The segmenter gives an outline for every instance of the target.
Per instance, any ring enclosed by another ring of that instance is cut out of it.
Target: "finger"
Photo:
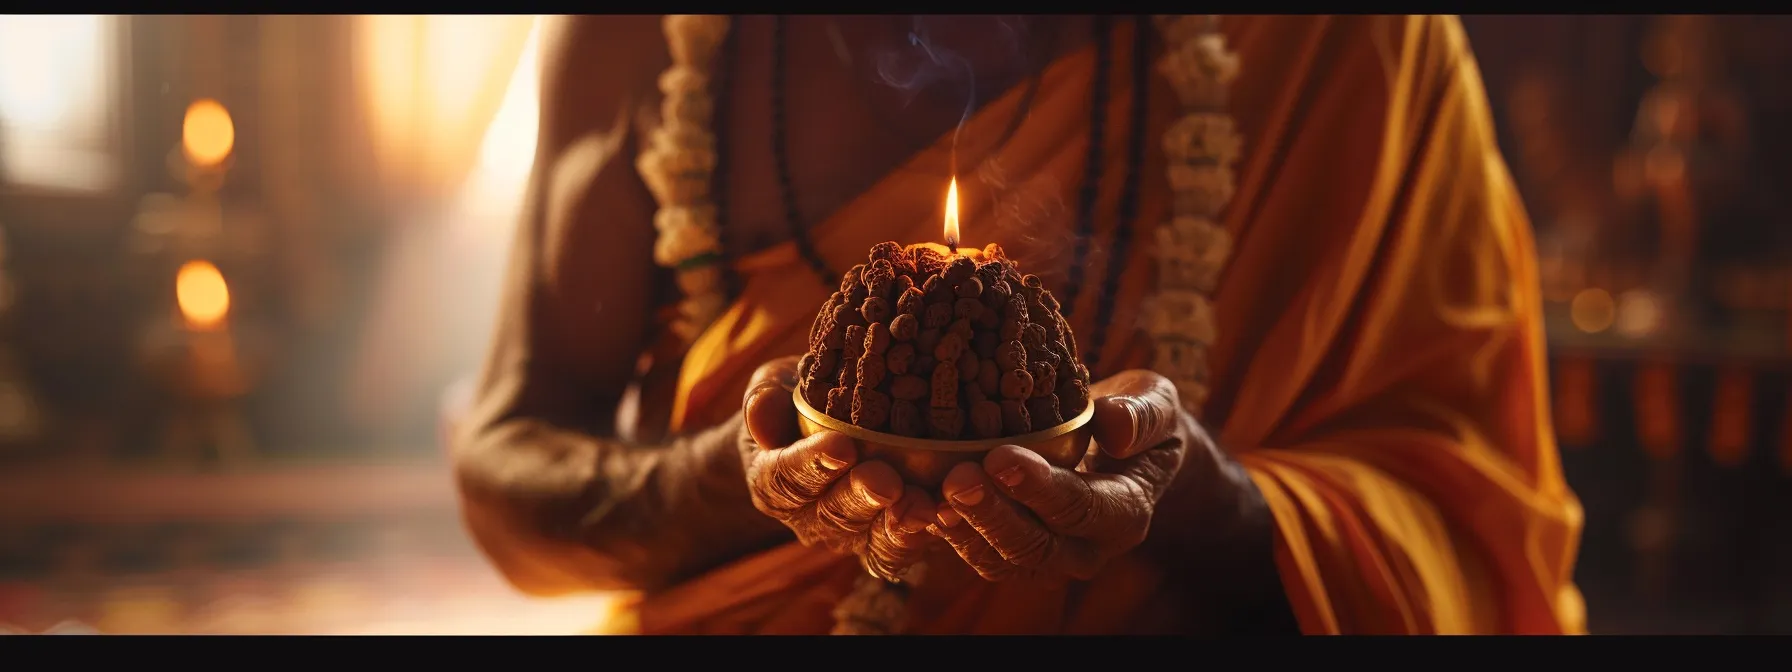
[[[1112,457],[1124,459],[1164,442],[1174,437],[1180,410],[1179,396],[1173,383],[1161,375],[1148,371],[1135,370],[1124,372],[1097,384],[1091,391],[1096,397],[1093,422],[1095,440],[1103,452]]]
[[[984,469],[1003,494],[1026,508],[1050,530],[1060,535],[1085,537],[1095,530],[1099,520],[1106,517],[1097,507],[1108,502],[1097,499],[1088,481],[1074,471],[1053,467],[1035,452],[1016,446],[999,446],[986,456],[983,463]]]
[[[880,578],[893,581],[902,581],[910,568],[922,559],[928,545],[936,539],[925,531],[935,518],[935,502],[926,492],[917,487],[909,486],[895,505],[883,511],[878,524],[873,526],[865,558],[867,569]]]
[[[954,510],[1007,562],[1026,570],[1046,570],[1081,575],[1093,566],[1093,558],[1086,545],[1054,534],[1026,509],[1000,492],[979,466],[966,463],[954,468],[945,479],[942,490]]]
[[[763,365],[754,374],[749,383],[743,402],[746,424],[751,437],[762,448],[781,448],[789,445],[799,437],[792,394],[796,386],[796,358],[783,358]]]
[[[756,507],[763,513],[781,519],[811,504],[856,462],[856,447],[851,439],[835,432],[823,431],[801,440],[786,448],[762,451],[752,455],[747,467],[747,475]]]
[[[937,521],[928,528],[929,532],[944,539],[965,562],[987,581],[1003,581],[1019,575],[1020,568],[1009,562],[988,543],[986,539],[962,518],[950,504],[940,504],[937,508]]]
[[[1190,451],[1213,447],[1213,440],[1197,421],[1187,414],[1178,414],[1177,421],[1182,428],[1175,441],[1164,441],[1124,459],[1116,459],[1104,453],[1093,453],[1085,464],[1098,473],[1110,473],[1133,480],[1143,487],[1152,502],[1157,502],[1176,480],[1177,471],[1181,471]]]
[[[902,480],[892,467],[882,462],[867,462],[851,469],[848,478],[834,484],[815,502],[814,513],[818,522],[826,528],[853,533],[854,539],[861,539],[883,511],[895,503],[904,492]],[[859,551],[855,548],[842,550]]]

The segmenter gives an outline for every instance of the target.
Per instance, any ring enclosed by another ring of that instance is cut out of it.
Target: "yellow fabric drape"
[[[1227,17],[1224,26],[1244,65],[1232,104],[1249,148],[1226,223],[1238,244],[1215,300],[1222,336],[1212,350],[1214,389],[1207,416],[1265,494],[1278,526],[1277,563],[1300,626],[1308,633],[1577,633],[1584,630],[1584,606],[1570,578],[1583,516],[1562,475],[1551,431],[1537,280],[1528,222],[1494,142],[1482,85],[1457,19],[1431,16]],[[1156,560],[1135,555],[1117,561],[1087,586],[985,583],[950,561],[937,562],[911,599],[912,629],[921,632],[1140,632],[1163,627],[1176,598]],[[648,632],[826,632],[831,608],[858,572],[849,560],[793,545],[739,561],[644,601],[625,627]],[[739,264],[745,287],[737,304],[696,342],[683,365],[675,428],[689,430],[718,422],[735,412],[748,375],[759,362],[800,351],[813,311],[826,296],[787,244]],[[1084,49],[1048,69],[1026,123],[992,163],[1074,204],[1086,145],[1092,53]],[[817,227],[817,248],[842,269],[878,240],[929,241],[938,235],[941,186],[932,167],[945,165],[950,147],[943,141]],[[997,241],[1051,284],[1068,261],[1050,253],[1071,225],[1068,215],[1033,222],[1025,237],[999,238],[978,226],[1003,212],[1001,196],[959,180],[967,244]],[[1126,262],[1102,363],[1144,366],[1148,344],[1126,336],[1155,280],[1147,243],[1138,243],[1124,260],[1092,255],[1087,278],[1102,278],[1109,264]],[[1175,113],[1169,92],[1154,81],[1152,128],[1136,241],[1168,211],[1159,134]],[[985,107],[964,133],[998,133],[1020,98],[1012,94]],[[1096,292],[1085,292],[1071,323],[1079,335],[1109,327],[1091,323]],[[1125,91],[1115,91],[1108,138],[1125,137]],[[1108,251],[1116,222],[1100,225],[1094,249]],[[1103,203],[1115,203],[1120,181],[1103,184]],[[1161,522],[1153,535],[1186,534]]]

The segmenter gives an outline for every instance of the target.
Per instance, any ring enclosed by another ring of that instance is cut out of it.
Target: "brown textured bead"
[[[919,322],[915,316],[907,314],[899,314],[891,320],[888,330],[895,340],[904,342],[913,340],[917,335],[919,328]]]
[[[982,439],[991,439],[1001,437],[1003,430],[1003,421],[1001,405],[992,401],[984,400],[972,406],[971,417],[971,426],[977,438]]]
[[[926,377],[930,377],[934,370],[937,362],[930,354],[919,354],[914,360],[910,368],[910,374]]]
[[[1034,384],[1031,374],[1027,371],[1022,369],[1016,369],[1003,372],[1000,384],[1000,392],[1003,399],[1018,400],[1023,400],[1028,398],[1032,395]]]
[[[940,338],[933,351],[935,359],[941,362],[956,362],[966,348],[964,340],[957,333],[948,333]]]
[[[815,365],[810,373],[810,379],[822,379],[831,377],[840,360],[840,350],[826,350],[818,357]]]
[[[1027,351],[1029,364],[1036,362],[1044,362],[1053,365],[1055,368],[1059,363],[1059,358],[1047,345],[1040,345],[1038,346],[1025,346]]]
[[[863,300],[869,296],[869,292],[862,282],[847,290],[847,299],[843,304],[849,306],[856,308]]]
[[[899,296],[896,305],[896,309],[898,313],[916,316],[918,319],[925,307],[924,293],[918,288],[911,287]]]
[[[1059,323],[1055,320],[1048,320],[1041,322],[1034,323],[1040,325],[1045,333],[1047,343],[1055,343],[1061,340],[1062,337],[1059,331]]]
[[[855,360],[846,360],[846,364],[840,367],[837,376],[836,385],[840,387],[845,387],[849,388],[857,384],[857,368]]]
[[[973,325],[978,328],[984,330],[995,331],[1000,325],[1000,319],[998,311],[983,308],[973,321]]]
[[[869,323],[875,323],[889,320],[891,308],[887,300],[876,296],[870,296],[861,304],[860,315]]]
[[[862,275],[866,267],[864,264],[857,264],[846,271],[841,280],[839,287],[839,291],[850,294],[853,289],[861,284]]]
[[[998,279],[988,284],[980,298],[986,307],[994,311],[1000,311],[1006,304],[1012,293],[1008,284],[1004,281]]]
[[[865,326],[855,325],[850,325],[845,328],[842,357],[847,361],[854,360],[863,355],[866,331]]]
[[[907,258],[907,254],[902,245],[893,241],[885,241],[873,245],[868,251],[868,262],[874,263],[880,259],[894,264],[899,259]]]
[[[1073,417],[1081,413],[1089,402],[1089,393],[1087,385],[1084,381],[1074,377],[1066,377],[1060,384],[1058,388],[1058,394],[1062,411],[1066,416]]]
[[[988,398],[982,391],[973,378],[969,382],[961,383],[960,398],[962,402],[961,406],[968,408],[973,408],[979,403],[987,400]]]
[[[828,330],[821,336],[821,349],[825,351],[841,350],[844,346],[845,334],[845,330],[848,325],[841,324],[837,321],[829,325]]]
[[[979,264],[974,275],[980,280],[982,286],[986,289],[996,282],[1000,280],[1003,269],[1003,265],[1000,261],[987,260],[983,263]]]
[[[944,333],[942,328],[924,328],[919,331],[914,342],[919,353],[930,355]]]
[[[1035,347],[1043,347],[1046,340],[1045,332],[1041,326],[1034,323],[1030,323],[1023,329],[1020,340],[1031,349]]]
[[[976,332],[970,321],[965,319],[958,319],[948,326],[946,333],[957,335],[965,344],[967,349],[974,338]]]
[[[925,432],[925,428],[920,411],[916,405],[910,401],[897,400],[892,402],[890,416],[890,427],[892,432],[898,435],[912,437],[919,437]]]
[[[993,359],[1001,341],[995,333],[990,331],[979,331],[973,338],[972,345],[974,350],[982,359]]]
[[[892,346],[885,355],[886,367],[888,371],[898,374],[904,374],[908,373],[915,357],[915,349],[913,344],[907,343],[899,343]]]
[[[922,326],[926,328],[943,328],[953,320],[953,307],[946,303],[930,303],[925,310]]]
[[[875,353],[867,352],[857,361],[856,382],[859,386],[875,388],[883,382],[887,373],[887,364],[884,357]]]
[[[958,298],[953,305],[953,314],[955,318],[973,320],[979,318],[985,309],[979,300],[972,298]]]
[[[930,275],[921,283],[921,288],[924,294],[930,295],[937,291],[941,284],[944,280],[937,275]]]
[[[890,394],[897,399],[915,401],[928,397],[929,385],[927,380],[915,375],[899,375],[893,379],[890,385]]]
[[[1027,410],[1037,425],[1042,429],[1058,425],[1064,422],[1060,409],[1057,397],[1053,394],[1031,398],[1026,401]]]
[[[1018,295],[1010,296],[1002,312],[1003,318],[1011,320],[1017,320],[1023,323],[1029,321],[1030,317],[1027,307],[1027,303],[1024,297]]]
[[[806,353],[800,357],[797,367],[797,380],[806,380],[813,367],[816,360],[815,354],[811,353]]]
[[[956,408],[958,404],[959,381],[958,372],[955,366],[940,365],[935,367],[931,375],[930,405],[935,408]]]
[[[857,304],[847,305],[843,302],[843,305],[837,306],[834,312],[834,322],[839,325],[860,325],[864,324],[863,317],[858,313]]]
[[[893,282],[892,291],[892,295],[896,297],[900,297],[908,292],[908,290],[914,287],[913,280],[907,275],[897,275]],[[899,273],[902,270],[898,269]]]
[[[931,248],[918,247],[913,249],[912,254],[915,260],[917,273],[924,275],[934,275],[944,268],[948,258]]]
[[[945,281],[949,284],[954,286],[967,280],[974,274],[977,264],[968,257],[956,256],[948,264],[943,275]]]
[[[983,291],[983,284],[981,279],[974,275],[966,278],[957,284],[955,290],[956,296],[963,298],[979,298]]]
[[[868,327],[864,347],[866,352],[880,356],[886,353],[893,340],[889,328],[882,322],[875,322]]]
[[[983,248],[984,259],[999,262],[1005,262],[1009,259],[1004,250],[999,244],[993,243],[989,243]]]
[[[825,413],[831,417],[844,422],[851,422],[851,387],[835,387],[828,390],[826,397]]]
[[[803,383],[803,399],[810,407],[825,413],[828,393],[831,388],[824,383],[811,379]]]
[[[1011,318],[1007,318],[1000,325],[998,331],[998,338],[1003,341],[1018,340],[1024,330],[1026,323],[1018,319]]]
[[[960,354],[956,362],[958,367],[960,380],[974,382],[980,370],[980,361],[975,352],[965,348]]]
[[[956,440],[960,438],[963,427],[963,414],[960,408],[954,407],[947,408],[935,407],[929,410],[929,429],[931,438],[942,440]]]
[[[999,396],[1000,390],[1001,373],[995,362],[989,359],[985,359],[979,362],[979,370],[977,378],[977,383],[986,396]]]
[[[894,270],[888,261],[880,259],[872,263],[864,274],[862,280],[865,285],[870,296],[880,298],[887,297],[895,278]]]
[[[1002,418],[1003,430],[1007,435],[1012,436],[1033,432],[1033,427],[1030,414],[1023,402],[1016,400],[1003,400],[1000,404]]]
[[[1057,300],[1049,290],[1042,290],[1039,297],[1039,301],[1040,305],[1049,311],[1056,312],[1060,310],[1061,306]]]
[[[1030,397],[1039,397],[1054,394],[1056,389],[1056,369],[1051,363],[1044,361],[1035,361],[1028,366],[1033,379],[1033,389]]]
[[[999,345],[995,354],[995,362],[1002,371],[1025,370],[1027,365],[1026,350],[1020,342],[1011,340]]]
[[[872,430],[881,430],[888,419],[891,403],[889,397],[867,385],[859,385],[854,388],[852,411],[852,422],[859,427]]]
[[[831,326],[833,311],[837,304],[831,297],[823,306],[814,319],[809,334],[809,341],[808,346],[811,351],[818,349],[828,327]]]

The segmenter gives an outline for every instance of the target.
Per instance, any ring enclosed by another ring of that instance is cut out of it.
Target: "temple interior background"
[[[125,633],[556,633],[588,628],[613,598],[525,599],[502,582],[461,531],[443,449],[443,416],[464,398],[490,329],[501,265],[534,146],[536,25],[534,16],[31,16],[0,16],[0,589],[0,629]],[[1792,16],[1465,16],[1506,156],[1534,218],[1548,311],[1553,405],[1568,476],[1586,510],[1578,575],[1595,633],[1792,633],[1792,291],[1792,40]]]

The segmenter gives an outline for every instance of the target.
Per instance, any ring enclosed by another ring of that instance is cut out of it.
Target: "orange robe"
[[[1224,27],[1243,64],[1231,107],[1248,144],[1227,221],[1236,249],[1215,300],[1221,336],[1211,353],[1214,387],[1205,417],[1223,444],[1251,473],[1276,519],[1276,565],[1302,630],[1308,633],[1579,633],[1585,612],[1571,575],[1583,514],[1561,473],[1548,415],[1539,297],[1528,221],[1496,147],[1482,84],[1458,20],[1450,17],[1226,17]],[[1050,65],[1019,133],[984,165],[959,169],[965,245],[997,242],[1049,283],[1062,278],[1086,149],[1094,53],[1087,48]],[[1165,603],[1170,569],[1137,554],[1116,561],[1089,584],[987,584],[958,562],[935,561],[911,600],[911,630],[924,633],[1144,633],[1175,607]],[[852,560],[792,544],[732,563],[670,590],[645,597],[610,624],[609,632],[823,633],[831,626],[830,610],[860,571]],[[1101,373],[1149,363],[1149,343],[1132,328],[1154,283],[1150,232],[1168,213],[1161,131],[1177,112],[1166,83],[1154,75],[1139,219],[1115,222],[1125,158],[1130,77],[1114,76],[1106,172],[1094,246],[1071,325],[1085,345],[1095,330],[1117,325],[1101,353]],[[802,351],[814,310],[828,295],[787,244],[738,262],[745,288],[734,306],[694,344],[683,365],[672,429],[703,428],[735,414],[748,376],[762,361]],[[814,231],[817,248],[836,269],[860,262],[872,243],[939,239],[949,137],[847,205]],[[980,110],[964,134],[1000,134],[1022,98],[1018,90]],[[1126,264],[1110,325],[1093,324],[1102,277],[1121,260]],[[1114,230],[1123,224],[1137,232],[1124,260],[1109,258]],[[1126,55],[1131,29],[1121,27],[1117,53]],[[1188,533],[1159,525],[1153,536]]]

